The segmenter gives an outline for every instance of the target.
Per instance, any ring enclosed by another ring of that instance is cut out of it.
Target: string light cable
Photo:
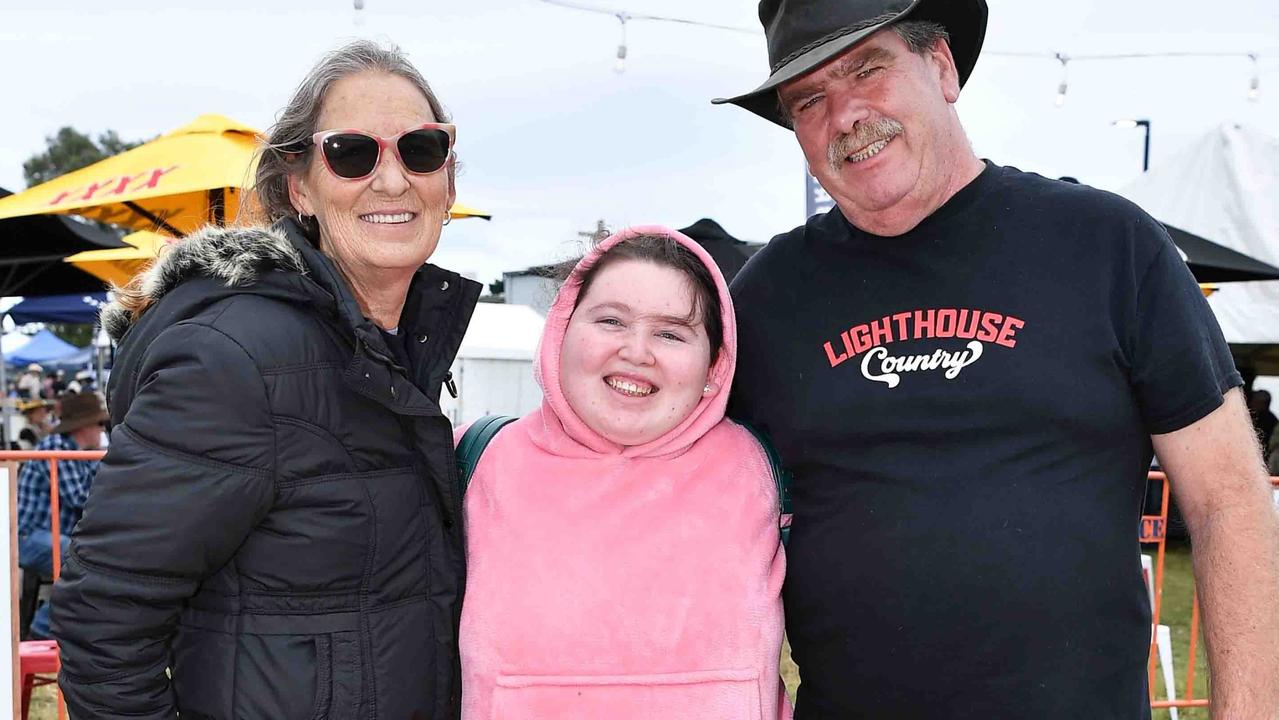
[[[1070,55],[1058,52],[1024,52],[988,51],[983,54],[1001,57],[1053,60],[1061,64],[1061,76],[1054,104],[1058,107],[1064,106],[1068,86],[1067,77],[1067,70],[1069,62],[1142,60],[1172,58],[1227,58],[1246,59],[1250,62],[1251,73],[1248,85],[1247,98],[1251,101],[1257,101],[1260,96],[1260,88],[1259,61],[1261,54],[1257,52],[1219,52],[1173,51],[1121,53],[1105,53]]]
[[[1003,57],[1051,60],[1060,63],[1061,74],[1054,103],[1059,108],[1065,104],[1068,87],[1068,66],[1070,62],[1117,61],[1169,58],[1240,58],[1249,60],[1251,71],[1246,98],[1255,102],[1260,98],[1260,52],[1212,52],[1176,51],[1119,53],[1069,54],[1058,52],[1016,52],[989,50],[982,54]],[[624,71],[627,53],[626,24],[632,20],[666,22],[759,36],[761,32],[754,29],[675,17],[637,13],[584,4],[567,0],[537,0],[545,4],[575,10],[612,16],[619,21],[621,28],[621,39],[617,52],[615,70],[620,73]]]
[[[545,4],[576,10],[613,16],[620,22],[621,37],[617,52],[614,70],[619,73],[624,72],[627,53],[626,29],[628,22],[633,20],[663,22],[715,29],[757,36],[761,34],[753,29],[675,17],[638,13],[592,6],[561,0],[538,0]]]

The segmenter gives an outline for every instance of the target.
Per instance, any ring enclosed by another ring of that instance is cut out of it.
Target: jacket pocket
[[[357,718],[363,676],[357,635],[354,631],[326,634],[304,635],[240,635],[239,653],[236,659],[235,698],[236,717],[267,718],[274,720],[353,720]]]
[[[599,718],[622,720],[657,718],[664,720],[762,720],[758,674],[753,670],[712,670],[691,672],[642,675],[572,676],[499,675],[496,680],[490,720],[593,720]]]

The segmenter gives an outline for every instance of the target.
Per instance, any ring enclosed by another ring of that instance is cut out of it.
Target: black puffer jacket
[[[53,628],[62,650],[61,684],[74,718],[187,719],[431,719],[456,717],[459,691],[456,632],[465,572],[450,424],[440,413],[438,395],[480,292],[478,284],[426,264],[413,280],[399,328],[410,335],[411,378],[394,363],[378,329],[365,318],[333,266],[286,221],[274,230],[212,230],[183,241],[153,269],[143,290],[154,302],[131,328],[120,310],[103,314],[111,331],[125,334],[110,383],[113,436],[52,599]]]

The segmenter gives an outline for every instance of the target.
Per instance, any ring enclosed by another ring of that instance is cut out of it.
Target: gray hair
[[[949,43],[949,34],[944,26],[936,22],[921,20],[907,20],[890,25],[893,31],[903,40],[912,52],[921,55],[932,49],[939,39]]]
[[[378,71],[405,78],[425,96],[436,122],[450,122],[451,118],[423,76],[410,62],[400,48],[392,44],[384,45],[361,38],[328,53],[320,59],[304,78],[268,132],[265,146],[260,149],[254,190],[268,221],[272,223],[299,213],[289,199],[288,176],[300,172],[313,149],[307,142],[320,128],[316,127],[326,93],[337,80],[367,71]],[[448,170],[451,177],[455,169],[450,163]]]
[[[949,33],[943,25],[935,22],[923,20],[906,20],[891,24],[889,28],[897,34],[905,43],[910,51],[916,54],[923,55],[933,48],[938,40],[949,43]],[[789,111],[781,101],[779,93],[778,102],[780,114],[788,123],[793,123]],[[890,13],[870,20],[869,24],[876,24],[890,20],[893,14]]]

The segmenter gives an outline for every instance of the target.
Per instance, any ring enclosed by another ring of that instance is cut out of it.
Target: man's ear
[[[928,52],[928,57],[934,64],[942,93],[948,102],[952,104],[958,100],[960,89],[959,77],[956,65],[947,40],[936,38],[933,46]]]

